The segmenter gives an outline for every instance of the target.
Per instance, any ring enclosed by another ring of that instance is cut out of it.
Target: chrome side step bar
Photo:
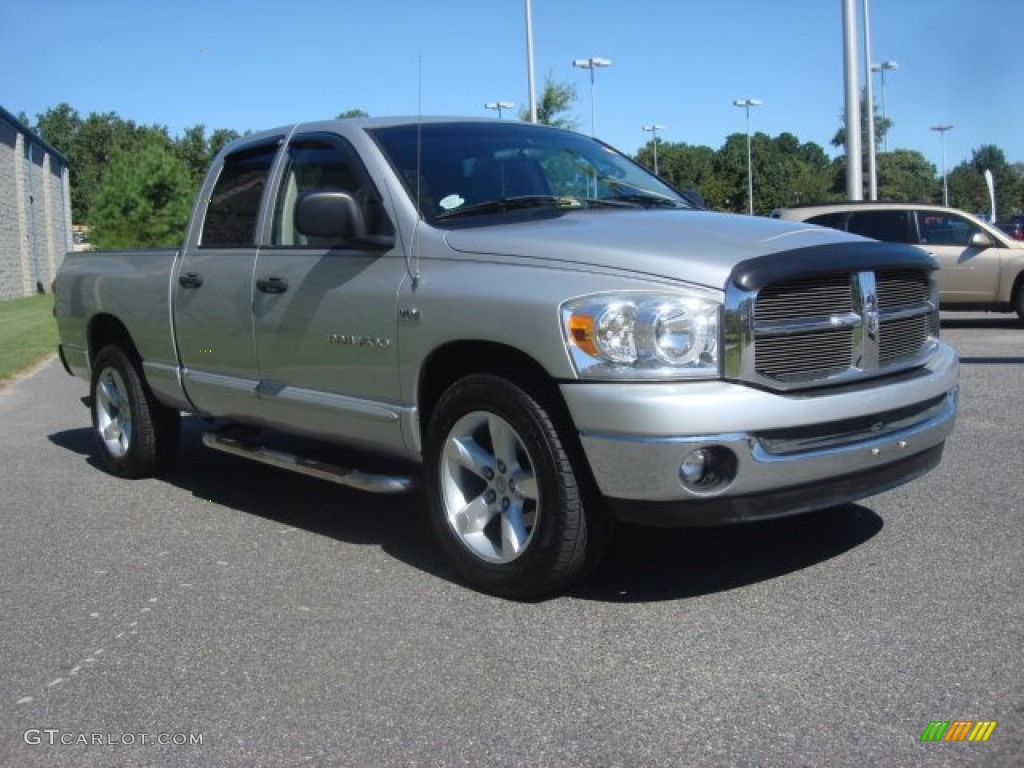
[[[367,492],[381,494],[395,494],[418,490],[418,478],[414,476],[372,474],[311,459],[259,445],[229,435],[216,432],[206,432],[202,438],[204,445],[212,449],[239,456],[273,466]]]

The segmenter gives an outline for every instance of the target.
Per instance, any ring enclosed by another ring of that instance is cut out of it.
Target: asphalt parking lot
[[[1012,766],[1024,756],[1024,543],[1021,436],[1024,431],[1024,328],[1008,315],[946,314],[942,334],[962,355],[961,417],[939,471],[895,491],[827,512],[747,526],[683,531],[622,529],[603,567],[573,592],[540,602],[512,604],[459,587],[429,534],[422,497],[376,498],[214,453],[200,445],[198,423],[189,420],[176,469],[164,480],[122,481],[106,475],[92,462],[85,383],[68,377],[56,361],[0,392],[0,765],[365,766],[678,766]],[[921,742],[930,721],[997,721],[987,742]]]

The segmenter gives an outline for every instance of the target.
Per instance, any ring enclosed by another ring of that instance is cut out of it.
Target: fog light
[[[679,476],[683,487],[694,493],[702,494],[717,493],[730,486],[736,476],[737,462],[735,454],[730,450],[721,446],[709,446],[693,449],[683,459],[679,468]]]
[[[695,486],[700,485],[708,472],[710,455],[703,449],[698,449],[689,453],[682,463],[679,471],[684,485],[691,486]]]

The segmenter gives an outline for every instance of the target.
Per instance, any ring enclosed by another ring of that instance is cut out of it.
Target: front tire
[[[442,395],[428,424],[425,445],[425,468],[432,523],[439,540],[464,580],[473,587],[498,596],[521,599],[536,597],[562,588],[581,576],[593,560],[588,558],[588,530],[583,493],[572,463],[548,409],[527,390],[501,377],[475,373],[456,382]]]
[[[91,406],[94,442],[103,465],[110,473],[127,478],[149,477],[160,473],[170,465],[177,450],[180,432],[180,418],[178,412],[168,408],[157,401],[132,360],[117,346],[109,345],[101,349],[94,362],[91,383]]]

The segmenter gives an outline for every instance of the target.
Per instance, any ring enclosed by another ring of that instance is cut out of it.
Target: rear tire
[[[454,383],[442,396],[429,421],[425,443],[425,477],[433,527],[443,547],[465,582],[476,589],[503,597],[519,599],[533,598],[561,589],[582,576],[593,563],[591,548],[603,550],[602,535],[589,540],[585,496],[570,457],[548,408],[524,388],[504,378],[488,374],[473,374]]]
[[[102,464],[112,474],[127,478],[139,478],[153,476],[165,470],[173,460],[178,447],[180,431],[180,413],[161,404],[154,396],[134,363],[122,349],[113,344],[102,348],[94,361],[91,385],[91,408],[94,440]]]

